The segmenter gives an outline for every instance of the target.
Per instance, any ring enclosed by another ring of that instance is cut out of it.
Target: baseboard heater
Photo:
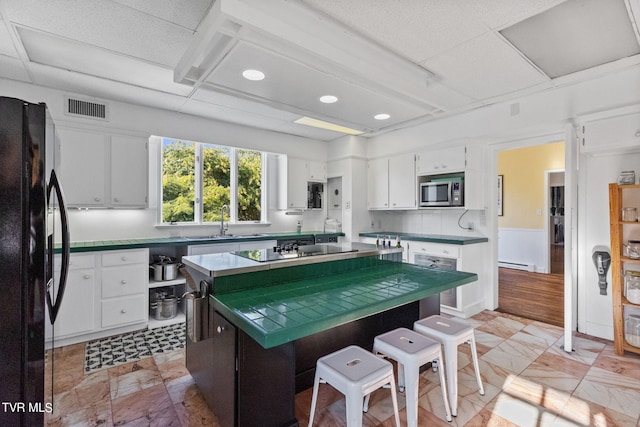
[[[535,270],[535,265],[532,263],[520,263],[504,261],[499,261],[498,264],[499,267],[503,267],[508,268],[528,271],[530,272],[534,272]]]

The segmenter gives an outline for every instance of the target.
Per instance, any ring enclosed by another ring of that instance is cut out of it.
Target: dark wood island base
[[[432,314],[439,314],[439,294],[428,298],[341,325],[325,331],[271,348],[266,349],[226,319],[211,306],[209,316],[213,338],[194,343],[187,338],[187,364],[195,381],[223,427],[230,426],[248,427],[253,426],[299,426],[295,416],[295,394],[312,387],[317,359],[325,355],[352,344],[371,350],[375,336],[398,327],[412,328],[414,321]],[[203,353],[212,356],[202,359]]]
[[[295,414],[295,394],[313,386],[316,363],[320,357],[354,344],[371,351],[375,336],[399,327],[412,328],[415,321],[440,312],[440,292],[477,281],[477,275],[458,271],[440,271],[397,262],[400,249],[387,250],[382,254],[373,246],[360,244],[357,254],[345,259],[329,259],[325,261],[319,256],[311,263],[304,259],[290,266],[283,264],[236,267],[237,261],[232,254],[218,254],[183,258],[193,275],[208,282],[212,290],[200,320],[206,333],[196,342],[187,336],[186,361],[188,369],[222,427],[283,426],[298,426]]]

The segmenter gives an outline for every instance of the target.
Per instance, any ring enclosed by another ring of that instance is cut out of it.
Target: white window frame
[[[229,224],[268,224],[267,203],[267,164],[268,152],[246,148],[235,147],[212,143],[205,143],[160,136],[160,150],[158,172],[158,194],[157,223],[162,226],[169,225],[204,225],[208,226],[220,224],[220,221],[203,222],[203,204],[202,200],[203,188],[203,155],[205,146],[212,146],[230,149],[230,185]],[[164,222],[162,209],[163,201],[163,145],[165,139],[173,139],[195,144],[195,159],[194,163],[195,181],[194,220],[183,222]],[[239,150],[261,152],[261,215],[260,220],[248,221],[238,221],[237,213],[238,195],[238,154]]]

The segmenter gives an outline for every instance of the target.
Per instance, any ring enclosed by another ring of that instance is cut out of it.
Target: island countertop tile
[[[220,294],[210,295],[210,302],[218,312],[240,328],[265,348],[270,348],[359,319],[416,301],[455,287],[478,280],[476,274],[458,271],[446,271],[430,269],[414,265],[395,262],[387,262],[371,267],[302,280]]]

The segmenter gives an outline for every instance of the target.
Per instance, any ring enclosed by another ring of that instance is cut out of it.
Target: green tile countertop
[[[465,245],[483,243],[488,242],[488,238],[485,237],[471,236],[441,235],[431,234],[406,233],[389,231],[380,231],[378,232],[363,232],[359,233],[359,236],[377,238],[375,237],[390,236],[393,243],[396,236],[400,236],[401,240],[419,241],[459,245]]]
[[[367,267],[342,271],[337,270],[333,274],[275,283],[268,286],[248,288],[228,293],[215,293],[209,297],[216,310],[265,348],[270,348],[359,319],[428,297],[454,287],[478,280],[476,274],[458,271],[443,271],[397,262],[374,262]]]
[[[327,233],[319,231],[298,232],[265,233],[245,235],[235,235],[226,237],[197,238],[181,237],[170,237],[126,239],[73,242],[71,244],[71,252],[89,252],[94,251],[117,250],[170,246],[188,246],[206,244],[221,244],[228,243],[271,240],[336,236],[344,236],[344,233]],[[60,252],[60,244],[56,244],[56,252]]]

